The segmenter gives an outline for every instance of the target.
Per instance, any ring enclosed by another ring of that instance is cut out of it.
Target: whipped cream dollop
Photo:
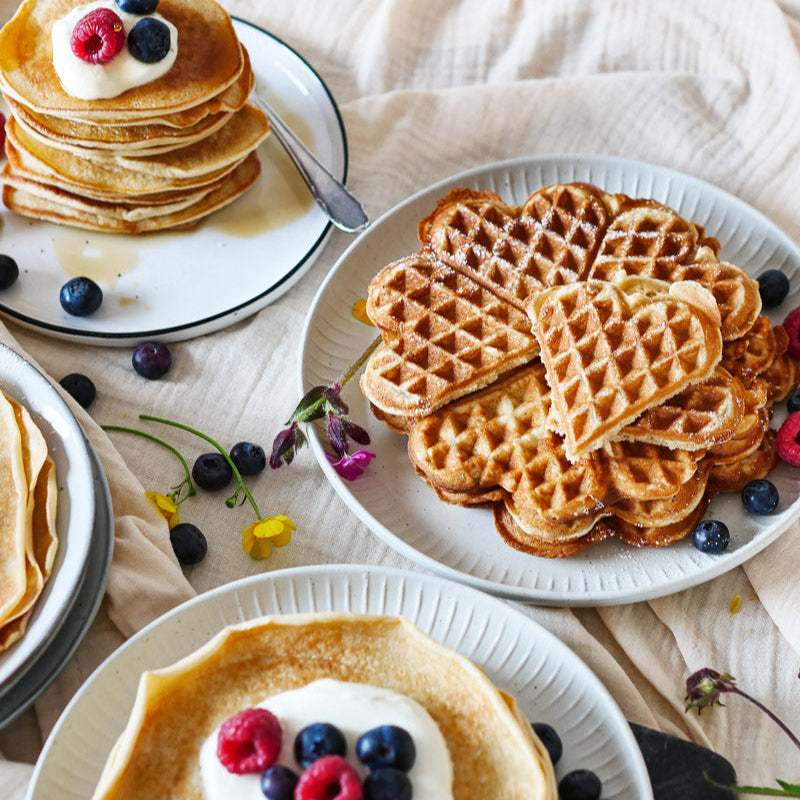
[[[453,767],[446,743],[436,723],[424,708],[413,699],[391,690],[370,685],[322,679],[300,688],[277,694],[266,699],[260,706],[269,710],[278,718],[282,729],[282,749],[277,763],[291,768],[299,774],[303,771],[294,759],[293,748],[295,737],[307,725],[317,722],[327,722],[339,728],[347,740],[347,759],[363,779],[367,771],[356,757],[356,741],[362,734],[379,725],[391,724],[404,728],[414,740],[417,759],[408,774],[415,799],[434,798],[438,800],[452,800]],[[263,800],[260,784],[260,774],[235,775],[227,771],[216,756],[218,729],[204,741],[200,754],[200,766],[206,800]]]
[[[70,41],[74,28],[80,19],[95,9],[106,8],[116,13],[122,21],[126,39],[133,26],[144,17],[121,11],[113,0],[98,0],[72,10],[53,24],[52,31],[53,66],[65,91],[73,97],[86,100],[104,99],[118,96],[129,89],[148,83],[166,74],[175,62],[178,50],[178,32],[176,27],[157,13],[147,15],[165,23],[170,31],[170,50],[163,59],[154,63],[145,63],[137,60],[128,52],[127,44],[109,61],[103,64],[92,64],[82,60],[72,52]]]

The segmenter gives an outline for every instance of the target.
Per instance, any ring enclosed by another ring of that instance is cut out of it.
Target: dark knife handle
[[[706,779],[706,775],[719,785],[734,786],[737,780],[734,768],[725,758],[703,747],[682,739],[630,722],[630,726],[641,750],[650,776],[655,800],[736,800],[736,793],[726,789],[720,789]]]

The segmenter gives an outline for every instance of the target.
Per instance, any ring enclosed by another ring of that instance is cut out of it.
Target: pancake
[[[57,149],[62,149],[75,154],[100,157],[121,154],[141,156],[156,154],[192,144],[218,130],[230,120],[233,112],[222,112],[207,115],[194,125],[184,129],[178,129],[163,125],[153,124],[138,126],[124,126],[100,125],[36,114],[13,100],[8,104],[19,127],[29,135]]]
[[[268,135],[269,127],[263,112],[247,104],[220,130],[200,142],[163,154],[139,158],[121,156],[91,159],[74,155],[47,145],[24,132],[13,117],[6,124],[9,165],[13,170],[26,169],[43,178],[51,176],[80,191],[89,190],[96,196],[138,194],[199,185],[237,164]]]
[[[26,592],[10,619],[0,629],[0,651],[6,649],[23,636],[36,602],[39,598],[46,582],[51,574],[58,546],[58,540],[55,526],[58,490],[54,463],[48,455],[36,482],[32,519],[33,560],[28,559]]]
[[[112,750],[92,800],[157,797],[161,800],[199,800],[204,797],[198,760],[201,743],[228,717],[277,693],[326,678],[385,687],[418,701],[440,727],[453,763],[453,795],[456,800],[476,800],[489,796],[512,800],[556,799],[556,782],[550,758],[513,700],[498,690],[478,667],[400,618],[332,613],[268,617],[226,628],[201,649],[170,667],[143,674],[128,724]]]
[[[7,183],[3,188],[2,198],[5,205],[11,210],[31,217],[90,230],[135,234],[159,231],[169,228],[186,227],[197,223],[200,219],[232,202],[247,190],[257,179],[260,173],[260,163],[254,150],[244,161],[235,168],[220,186],[204,195],[196,202],[178,211],[138,219],[126,218],[104,212],[103,204],[99,203],[93,211],[79,209],[46,196],[46,191],[35,194]]]
[[[221,187],[231,176],[230,172],[206,185],[193,189],[164,193],[163,198],[157,202],[137,197],[134,202],[112,198],[102,201],[78,195],[49,184],[44,184],[9,173],[1,178],[6,184],[19,190],[24,193],[37,197],[50,204],[90,215],[99,213],[107,217],[133,222],[179,212],[200,201],[212,191]]]
[[[0,84],[4,92],[38,113],[85,120],[103,120],[111,123],[133,119],[147,119],[160,114],[171,114],[195,107],[217,96],[240,77],[243,64],[242,52],[230,18],[224,10],[211,0],[193,0],[189,3],[178,0],[161,0],[157,12],[178,28],[178,56],[174,65],[165,75],[150,83],[129,90],[116,97],[90,101],[72,97],[62,87],[52,63],[51,29],[54,22],[74,8],[85,4],[83,0],[25,0],[0,33]]]
[[[58,544],[56,529],[57,488],[55,465],[48,453],[46,440],[26,408],[4,394],[0,399],[12,410],[19,434],[20,450],[25,481],[24,493],[21,498],[25,504],[24,532],[25,568],[25,588],[17,603],[5,614],[0,625],[0,652],[22,637],[33,609],[52,571]]]
[[[242,67],[234,82],[209,99],[195,106],[176,112],[158,110],[145,117],[139,115],[128,118],[96,114],[89,119],[83,119],[77,116],[62,116],[66,119],[71,119],[91,124],[116,125],[133,128],[146,125],[157,124],[180,129],[194,125],[206,116],[222,112],[231,112],[240,109],[246,101],[254,85],[254,78],[247,53],[244,47],[241,47]],[[0,74],[0,89],[2,89],[2,78]]]
[[[22,437],[13,406],[6,396],[0,393],[0,491],[0,624],[7,620],[25,594],[28,580],[27,565],[27,547],[30,524],[30,518],[27,513],[28,483],[24,461]]]

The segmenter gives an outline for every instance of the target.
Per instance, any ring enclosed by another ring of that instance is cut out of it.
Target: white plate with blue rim
[[[355,482],[342,479],[326,460],[323,429],[310,429],[309,440],[317,461],[339,496],[370,530],[403,555],[439,574],[505,597],[548,605],[604,605],[634,602],[670,594],[701,583],[740,565],[774,541],[800,516],[800,468],[782,464],[771,474],[782,498],[776,512],[759,518],[744,512],[739,494],[720,495],[712,503],[706,517],[723,520],[730,528],[731,542],[724,554],[712,555],[697,551],[689,537],[666,548],[634,548],[615,541],[601,542],[565,559],[547,559],[518,552],[505,544],[495,529],[491,510],[444,504],[417,475],[408,458],[405,437],[394,433],[375,419],[354,378],[341,393],[355,422],[365,427],[373,440],[369,448],[378,456]],[[448,178],[414,195],[375,221],[342,255],[318,291],[309,312],[303,334],[299,391],[337,380],[376,336],[376,329],[360,323],[351,313],[355,301],[365,297],[370,280],[386,263],[418,251],[417,224],[452,187],[494,191],[508,203],[519,204],[540,186],[580,180],[635,197],[651,197],[671,206],[721,241],[720,257],[757,276],[768,268],[783,270],[792,288],[782,305],[767,312],[775,324],[782,322],[789,310],[800,304],[800,247],[760,212],[716,186],[664,167],[621,158],[564,155],[521,158],[482,166]],[[772,427],[781,425],[786,410],[776,407]]]
[[[29,219],[0,208],[0,224],[3,228],[2,251],[17,261],[21,275],[12,287],[0,293],[0,314],[52,336],[91,344],[125,346],[146,340],[175,341],[194,337],[235,324],[279,298],[306,273],[323,248],[332,228],[275,137],[271,136],[258,148],[263,170],[256,184],[242,197],[188,231],[133,235],[97,233]],[[326,84],[303,57],[282,41],[250,23],[234,19],[235,32],[248,51],[260,92],[325,166],[344,183],[349,161],[345,131],[337,105]],[[81,274],[98,281],[105,295],[99,311],[87,317],[69,316],[59,305],[59,289],[70,278]]]
[[[44,436],[49,454],[54,461],[58,488],[56,523],[58,546],[52,572],[35,605],[23,637],[0,655],[0,692],[5,692],[43,652],[58,633],[75,602],[84,579],[93,543],[96,501],[94,470],[82,429],[58,392],[40,372],[20,355],[5,345],[0,345],[0,389],[27,409]]]
[[[26,800],[90,800],[107,757],[127,721],[142,671],[168,666],[203,645],[224,627],[265,615],[343,611],[405,617],[434,638],[466,656],[483,669],[498,687],[514,695],[530,720],[552,724],[562,740],[565,752],[557,765],[557,776],[576,769],[591,769],[602,779],[604,796],[622,800],[652,800],[653,795],[647,770],[628,723],[604,686],[571,650],[518,609],[463,585],[422,573],[359,565],[322,565],[278,571],[237,581],[197,597],[160,618],[124,644],[97,669],[71,701],[48,738],[30,784]]]

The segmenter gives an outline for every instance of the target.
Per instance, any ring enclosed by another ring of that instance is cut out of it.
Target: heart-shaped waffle
[[[694,282],[671,284],[645,279],[625,279],[618,284],[591,281],[543,290],[526,305],[552,391],[552,407],[560,432],[564,434],[567,457],[573,460],[602,445],[647,409],[657,405],[692,384],[707,379],[720,359],[722,344],[715,304],[709,292]]]
[[[384,341],[368,361],[361,379],[362,390],[375,406],[390,415],[419,417],[451,400],[492,383],[501,374],[532,359],[538,351],[527,316],[463,274],[423,256],[413,256],[388,265],[371,283],[366,310],[371,320],[382,329]]]
[[[610,217],[604,201],[605,194],[592,185],[575,183],[547,187],[532,194],[524,205],[517,207],[507,205],[494,193],[455,189],[439,202],[436,209],[418,225],[418,235],[424,249],[437,259],[469,274],[490,290],[513,305],[522,309],[527,298],[542,287],[560,285],[582,279],[592,263]]]
[[[507,205],[493,192],[456,188],[438,202],[436,209],[419,223],[418,234],[423,249],[433,257],[469,275],[503,299],[519,307],[539,288],[586,280],[609,280],[628,274],[668,281],[697,280],[711,291],[720,308],[722,339],[736,339],[749,329],[760,312],[761,302],[757,282],[733,265],[718,260],[719,242],[706,236],[702,227],[682,218],[676,211],[652,199],[634,199],[621,194],[612,195],[586,183],[555,184],[535,191],[521,206]]]

